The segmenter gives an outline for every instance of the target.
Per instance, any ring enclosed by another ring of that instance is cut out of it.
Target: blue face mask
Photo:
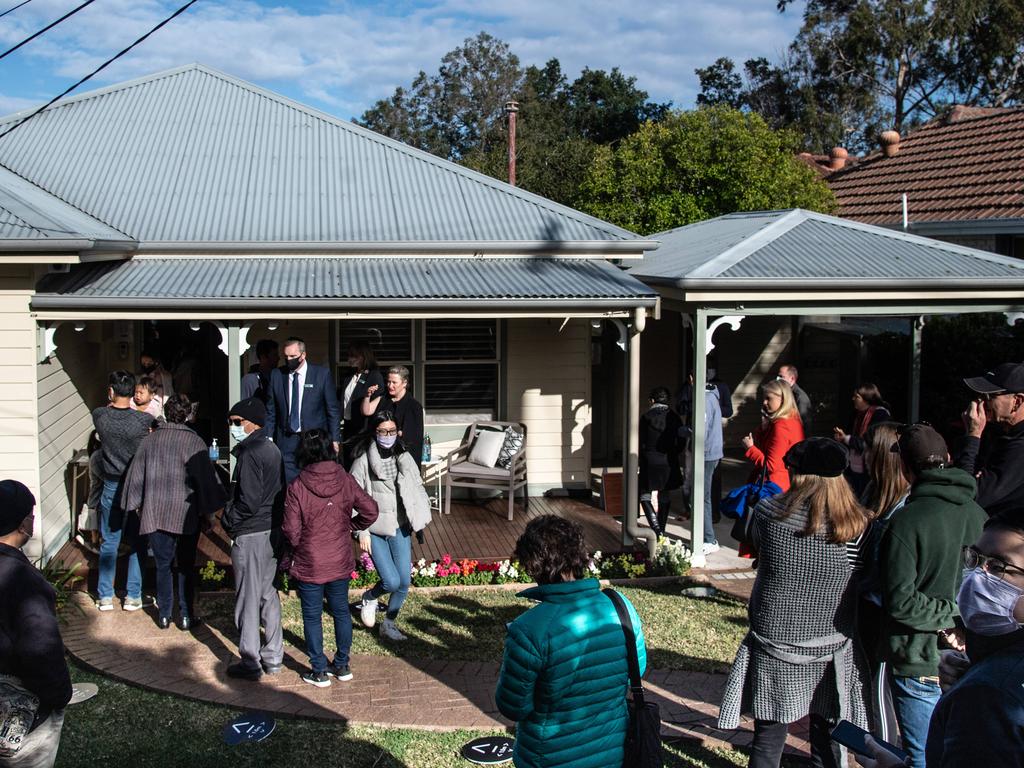
[[[967,628],[979,635],[986,636],[996,636],[1008,634],[1019,629],[1022,625],[1013,615],[1018,602],[1024,597],[1024,591],[996,576],[980,568],[964,569],[962,582],[957,598],[957,604],[962,618]]]
[[[248,433],[246,433],[244,427],[241,425],[229,425],[230,436],[237,442],[242,442],[248,437]]]
[[[397,440],[397,436],[393,435],[388,436],[376,436],[376,441],[379,447],[390,450],[395,444]]]

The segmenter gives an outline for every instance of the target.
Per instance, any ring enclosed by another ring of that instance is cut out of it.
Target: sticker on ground
[[[97,695],[98,691],[98,687],[95,683],[84,682],[82,683],[76,683],[72,685],[72,695],[69,701],[70,705],[78,704],[88,700]]]
[[[514,739],[506,736],[488,736],[475,739],[462,747],[461,753],[462,757],[473,764],[484,765],[494,765],[511,762],[513,754]]]
[[[240,715],[224,727],[222,731],[222,738],[226,744],[233,745],[249,742],[258,742],[268,737],[275,730],[276,722],[272,716],[263,712],[248,712]]]

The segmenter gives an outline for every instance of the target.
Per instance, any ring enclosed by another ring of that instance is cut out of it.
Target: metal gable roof
[[[631,274],[650,283],[678,284],[718,283],[722,288],[736,282],[831,283],[837,288],[897,281],[925,284],[946,281],[984,281],[999,280],[1024,281],[1024,261],[888,229],[797,209],[788,211],[731,214],[652,236],[662,241],[660,249],[629,270]]]
[[[134,237],[143,251],[148,243],[385,243],[459,242],[480,245],[510,243],[587,244],[596,252],[657,247],[633,233],[202,66],[190,65],[64,100],[0,141],[0,163],[47,191]],[[2,126],[18,119],[23,113],[0,120]]]
[[[587,259],[504,258],[298,257],[240,257],[180,258],[138,257],[126,262],[78,266],[65,275],[49,275],[41,282],[32,303],[34,308],[111,307],[137,306],[185,309],[210,306],[231,307],[307,306],[336,307],[376,305],[382,308],[440,302],[451,308],[470,302],[495,307],[506,301],[519,306],[529,302],[600,307],[653,306],[657,299],[655,291],[606,261]]]

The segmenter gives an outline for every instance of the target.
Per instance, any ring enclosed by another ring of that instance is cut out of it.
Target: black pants
[[[788,724],[769,721],[755,720],[754,737],[749,765],[750,768],[778,768],[780,763],[788,731]],[[840,768],[840,750],[839,745],[831,741],[830,734],[831,728],[826,720],[815,715],[810,716],[810,726],[811,764],[817,768]]]
[[[170,619],[173,615],[174,588],[173,577],[176,570],[180,615],[193,618],[194,597],[196,577],[195,564],[198,539],[198,533],[189,535],[174,534],[163,531],[155,531],[149,535],[149,545],[153,552],[156,567],[157,599],[160,617]]]

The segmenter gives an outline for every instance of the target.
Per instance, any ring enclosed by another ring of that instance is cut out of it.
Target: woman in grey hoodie
[[[419,468],[398,436],[398,428],[391,413],[383,410],[373,418],[373,433],[358,449],[350,472],[358,484],[377,502],[379,513],[377,520],[368,530],[359,532],[359,541],[362,551],[370,553],[381,580],[363,594],[360,613],[363,624],[368,627],[374,626],[378,600],[385,592],[390,594],[386,617],[380,625],[380,634],[387,639],[399,641],[407,638],[395,627],[395,621],[409,590],[412,563],[411,538],[414,532],[418,535],[431,520],[429,499],[423,485]]]

